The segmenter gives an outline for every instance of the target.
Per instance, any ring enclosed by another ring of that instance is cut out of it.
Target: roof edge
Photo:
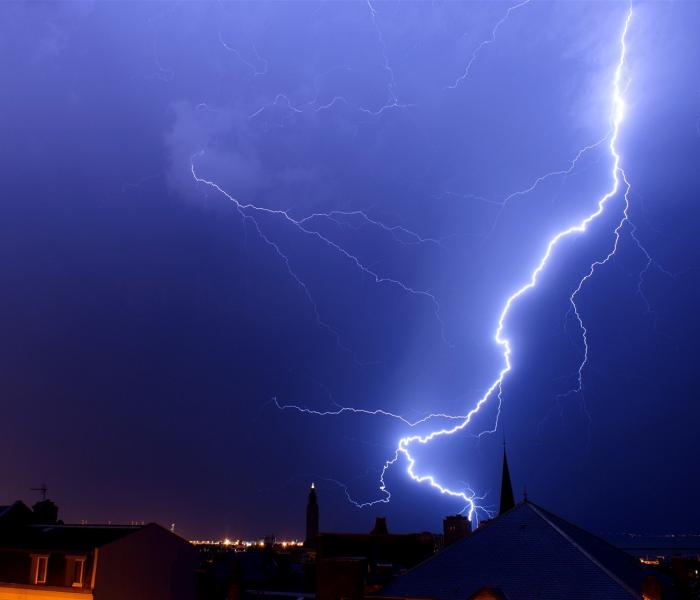
[[[582,547],[568,535],[557,525],[548,518],[543,509],[528,500],[526,505],[529,505],[533,511],[582,554],[622,588],[632,596],[638,600],[642,600],[642,595],[641,591],[638,592],[632,588],[624,581],[617,576],[600,562],[591,554]]]

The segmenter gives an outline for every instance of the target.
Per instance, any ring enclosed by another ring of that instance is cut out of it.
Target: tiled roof
[[[526,501],[481,527],[468,537],[450,546],[392,582],[382,591],[382,595],[443,600],[463,600],[483,588],[496,588],[509,600],[620,600],[641,599],[641,590],[646,573],[637,560],[607,543],[530,502]]]

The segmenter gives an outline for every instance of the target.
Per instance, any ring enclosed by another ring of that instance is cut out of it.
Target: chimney
[[[39,524],[58,524],[58,506],[52,501],[48,499],[44,499],[34,504],[32,508],[33,512],[33,521]]]

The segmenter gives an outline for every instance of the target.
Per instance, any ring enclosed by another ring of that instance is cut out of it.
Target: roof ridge
[[[527,502],[533,511],[582,554],[608,576],[625,590],[638,600],[642,598],[641,593],[636,591],[632,588],[623,580],[617,576],[574,540],[546,515],[547,511],[543,509],[531,502]]]
[[[609,541],[600,534],[591,532],[575,524],[560,516],[555,514],[541,506],[533,503],[538,510],[552,517],[581,532],[585,535],[593,537],[602,544],[613,550],[626,555],[634,560],[634,557],[627,551]]]

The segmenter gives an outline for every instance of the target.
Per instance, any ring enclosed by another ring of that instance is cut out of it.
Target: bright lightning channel
[[[585,328],[576,304],[576,297],[582,287],[593,275],[598,268],[610,260],[618,248],[621,229],[628,220],[630,186],[621,164],[621,157],[617,148],[617,142],[625,111],[625,105],[621,83],[627,50],[627,35],[633,11],[631,4],[625,18],[620,38],[620,55],[614,72],[612,102],[610,119],[612,131],[609,142],[609,148],[613,161],[611,172],[612,184],[610,189],[598,200],[596,210],[575,225],[561,231],[551,238],[542,257],[532,272],[528,281],[509,296],[501,312],[494,338],[497,344],[503,348],[504,365],[497,377],[462,421],[454,427],[439,429],[428,434],[407,436],[400,439],[394,456],[385,463],[380,480],[380,491],[385,492],[384,476],[387,469],[397,461],[402,454],[408,462],[406,471],[411,479],[418,483],[425,483],[442,494],[462,500],[468,508],[469,519],[473,518],[478,507],[473,493],[453,490],[439,483],[434,476],[415,473],[416,460],[410,453],[411,446],[417,443],[424,445],[439,437],[452,435],[466,428],[473,418],[495,393],[499,397],[505,377],[512,369],[511,357],[512,351],[509,339],[504,336],[505,323],[512,307],[521,297],[536,286],[539,277],[546,267],[555,249],[562,240],[576,234],[585,233],[592,222],[602,215],[608,203],[624,185],[624,206],[623,215],[614,231],[614,246],[603,259],[595,261],[572,294],[570,298],[584,335],[585,354],[579,369],[579,379],[588,359],[588,348]]]
[[[488,236],[493,234],[497,228],[501,217],[512,201],[519,197],[523,197],[533,192],[542,184],[550,179],[557,177],[565,177],[572,174],[576,169],[582,158],[589,152],[597,148],[609,139],[612,131],[608,131],[605,136],[593,143],[583,147],[577,153],[569,162],[568,167],[557,170],[551,171],[539,176],[535,179],[525,188],[510,193],[502,199],[495,199],[489,198],[473,193],[458,193],[450,191],[446,191],[439,195],[438,199],[446,196],[450,196],[463,199],[469,199],[488,204],[494,205],[499,207],[491,227],[487,235]]]
[[[371,410],[340,406],[335,410],[319,411],[295,405],[281,405],[277,400],[273,400],[278,409],[325,417],[352,414],[387,417],[399,420],[411,428],[435,419],[460,420],[456,426],[436,430],[424,435],[412,435],[401,438],[391,458],[384,463],[379,478],[380,498],[362,503],[352,498],[346,484],[329,479],[344,489],[347,499],[357,507],[362,508],[391,501],[391,494],[385,482],[386,472],[403,457],[407,462],[406,471],[411,480],[428,485],[442,494],[462,501],[470,519],[478,518],[478,511],[489,512],[478,502],[484,499],[466,486],[464,491],[453,490],[441,484],[433,475],[419,474],[416,470],[416,460],[409,450],[415,444],[426,445],[437,438],[452,435],[466,429],[472,419],[494,395],[498,401],[498,410],[494,427],[478,435],[496,431],[501,406],[503,381],[512,369],[512,348],[509,340],[504,334],[506,321],[514,304],[529,291],[536,287],[539,277],[546,267],[556,248],[563,239],[586,232],[590,224],[603,214],[609,201],[624,187],[624,207],[621,218],[614,230],[614,242],[610,251],[602,258],[593,262],[570,296],[569,301],[582,333],[583,357],[577,371],[577,386],[566,394],[581,392],[583,373],[588,361],[588,333],[576,302],[577,298],[583,287],[601,267],[610,261],[617,251],[624,225],[629,223],[630,185],[621,164],[617,143],[625,111],[622,83],[627,51],[627,35],[633,12],[630,4],[620,36],[620,52],[613,79],[609,133],[604,138],[580,150],[566,169],[551,172],[537,178],[528,188],[512,193],[500,202],[470,195],[475,198],[501,205],[501,213],[512,199],[527,194],[551,177],[571,174],[584,154],[606,142],[613,160],[611,174],[612,183],[610,189],[598,199],[595,210],[579,222],[561,231],[549,240],[544,253],[525,283],[508,297],[498,319],[494,340],[503,350],[503,366],[496,378],[470,411],[466,415],[430,414],[414,421],[382,409]],[[235,203],[239,211],[250,209],[257,211],[280,214],[307,234],[316,235],[352,260],[365,272],[366,268],[344,250],[314,231],[303,229],[306,223],[316,217],[332,220],[339,216],[349,217],[353,214],[335,212],[313,215],[297,221],[287,213],[241,204],[212,182],[198,177],[192,165],[192,174],[196,180],[215,188]],[[497,31],[514,10],[528,4],[530,0],[523,0],[510,7],[502,19],[497,22],[491,33],[491,37],[476,48],[463,74],[449,88],[454,89],[468,77],[471,66],[483,48],[495,41]],[[393,96],[393,74],[387,60],[381,32],[377,27],[375,10],[369,0],[367,4],[384,53],[384,65],[390,76],[389,92]],[[414,238],[413,243],[440,241],[421,237],[413,233],[375,223],[363,213],[364,222],[381,227],[392,233],[400,232]],[[631,235],[647,258],[649,266],[651,258],[635,236],[633,228]],[[390,279],[411,293],[423,294]],[[378,282],[385,280],[370,272]]]
[[[531,274],[529,280],[508,297],[500,314],[494,338],[497,344],[503,348],[504,365],[497,377],[470,411],[455,426],[436,430],[426,435],[412,435],[401,438],[392,457],[384,463],[379,477],[381,498],[367,502],[358,502],[353,499],[344,485],[346,497],[359,508],[390,502],[391,494],[386,486],[385,474],[403,456],[407,462],[406,472],[412,480],[418,483],[426,483],[443,495],[461,500],[470,519],[476,518],[478,510],[484,510],[477,502],[482,499],[469,489],[465,491],[453,490],[439,483],[433,475],[416,473],[416,460],[410,452],[411,445],[417,444],[425,445],[437,438],[452,435],[463,430],[470,424],[472,419],[493,396],[497,397],[500,409],[503,382],[512,368],[512,349],[509,339],[504,336],[505,323],[513,305],[524,295],[536,286],[540,275],[546,267],[555,249],[563,239],[586,232],[590,224],[602,215],[608,202],[624,187],[624,207],[622,217],[615,228],[613,247],[605,257],[593,263],[570,296],[570,302],[582,332],[584,348],[584,357],[578,368],[578,386],[574,391],[582,390],[582,373],[588,361],[588,348],[587,331],[577,306],[576,299],[582,288],[601,266],[605,265],[617,252],[622,228],[629,220],[629,199],[630,185],[621,164],[621,157],[617,148],[617,142],[625,111],[625,106],[621,84],[627,50],[626,39],[633,12],[631,4],[625,18],[620,38],[620,55],[614,72],[611,114],[611,132],[609,138],[609,148],[613,161],[611,172],[612,186],[598,201],[595,210],[578,223],[557,233],[547,244],[545,252]],[[314,411],[296,406],[281,406],[277,408],[292,408],[301,412],[323,416],[342,414],[348,412],[364,414],[390,416],[401,420],[410,426],[427,421],[437,416],[452,418],[448,415],[430,415],[417,422],[410,422],[400,416],[381,410],[367,410],[342,407],[336,411]],[[574,167],[582,153],[601,143],[602,140],[578,153],[570,168]],[[531,187],[538,185],[543,178],[539,178]],[[527,3],[523,2],[514,6],[511,10]],[[543,177],[547,177],[562,173],[556,172]],[[496,25],[496,30],[503,20]]]

